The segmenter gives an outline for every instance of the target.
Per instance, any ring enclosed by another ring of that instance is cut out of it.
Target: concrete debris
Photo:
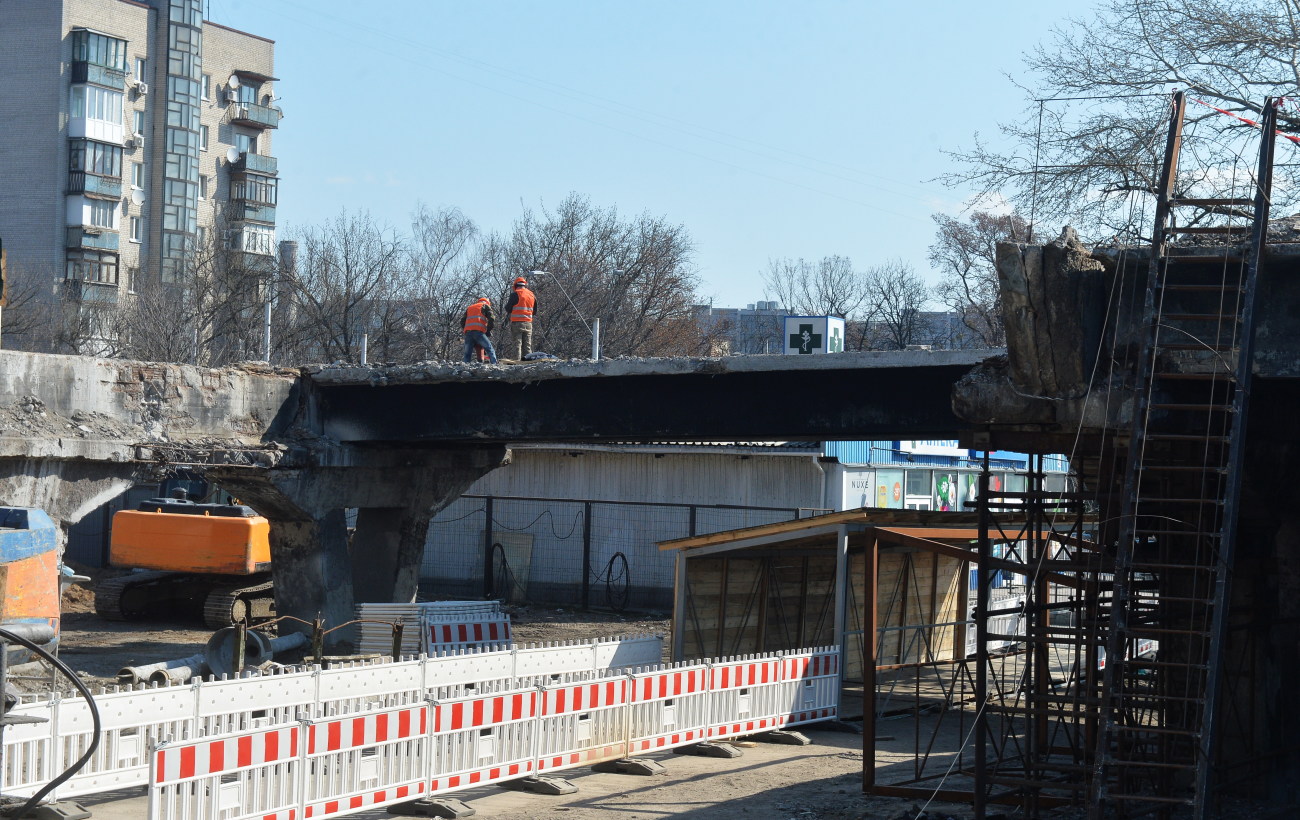
[[[844,369],[973,365],[994,351],[987,350],[955,350],[951,351],[870,351],[818,356],[741,355],[717,358],[678,357],[554,360],[540,360],[513,365],[469,364],[450,362],[426,362],[404,366],[314,365],[302,368],[303,377],[315,383],[333,385],[366,385],[375,386],[448,382],[467,380],[485,381],[532,382],[564,378],[603,376],[614,377],[694,374],[713,375],[726,373],[801,370],[834,371]]]

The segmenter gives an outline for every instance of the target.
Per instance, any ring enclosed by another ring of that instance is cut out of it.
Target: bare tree
[[[590,352],[589,322],[596,318],[602,319],[602,351],[607,356],[646,356],[684,353],[699,336],[692,317],[697,279],[693,265],[694,244],[684,227],[644,213],[630,219],[621,219],[615,207],[595,208],[584,195],[571,194],[554,209],[528,210],[517,220],[509,239],[496,238],[488,243],[484,261],[504,288],[516,275],[539,269],[552,275],[533,280],[538,299],[534,348],[565,356],[582,356]]]
[[[855,270],[849,258],[835,255],[825,257],[815,262],[785,258],[770,260],[767,271],[762,276],[767,295],[773,297],[789,310],[796,313],[845,317],[856,317],[866,300],[866,279]]]
[[[306,229],[298,236],[299,252],[295,269],[285,273],[285,286],[295,305],[297,322],[309,335],[304,351],[319,361],[359,361],[362,338],[366,333],[378,337],[393,333],[392,323],[396,314],[393,301],[408,295],[400,292],[406,258],[404,245],[393,232],[377,224],[364,212],[350,214],[346,212],[323,225]]]
[[[1020,120],[999,126],[1010,148],[995,147],[976,138],[973,147],[951,154],[965,167],[942,178],[952,184],[974,184],[987,193],[1001,193],[1037,220],[1072,223],[1095,238],[1145,228],[1151,214],[1140,211],[1156,188],[1168,119],[1170,89],[1186,89],[1195,101],[1188,111],[1178,196],[1221,196],[1246,189],[1259,132],[1215,107],[1256,121],[1265,96],[1293,97],[1300,89],[1300,0],[1105,0],[1092,20],[1072,19],[1053,30],[1048,41],[1027,54],[1025,87],[1033,102]],[[1274,207],[1294,204],[1300,196],[1300,165],[1278,163]],[[1300,111],[1288,104],[1278,114],[1283,130],[1300,129]]]
[[[8,275],[5,284],[7,303],[3,311],[3,331],[3,348],[38,352],[58,352],[63,321],[59,280],[63,277],[48,266],[13,262],[8,265]]]
[[[996,214],[985,211],[972,211],[965,221],[943,214],[932,215],[937,227],[936,239],[929,249],[930,263],[942,278],[934,290],[935,298],[958,316],[963,325],[970,331],[971,340],[981,347],[1002,347],[1006,340],[1001,310],[1001,298],[996,265],[996,246],[998,242],[1026,240],[1028,233],[1028,223],[1018,214]],[[962,346],[959,340],[953,340],[954,346]]]
[[[916,342],[924,326],[922,313],[928,301],[929,292],[924,282],[906,262],[893,260],[871,268],[866,272],[868,295],[872,308],[870,314],[873,318],[866,323],[867,346],[878,349],[905,349]]]
[[[413,360],[457,358],[460,354],[462,346],[462,319],[467,303],[481,291],[493,297],[498,289],[496,282],[491,280],[490,265],[483,260],[493,256],[491,249],[485,251],[480,241],[478,227],[457,208],[430,209],[421,205],[412,216],[412,233],[408,243],[408,281],[405,288],[410,297],[409,311],[402,325],[406,337],[400,355]]]

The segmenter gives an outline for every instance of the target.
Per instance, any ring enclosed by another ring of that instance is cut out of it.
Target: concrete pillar
[[[309,621],[320,616],[330,628],[354,619],[357,601],[414,601],[429,521],[433,515],[459,497],[475,480],[504,462],[507,450],[500,446],[438,450],[376,450],[348,456],[351,463],[332,466],[260,469],[220,467],[207,470],[207,476],[271,521],[271,544],[277,613]],[[347,652],[353,647],[352,629],[332,634],[326,644],[331,652]],[[357,508],[356,530],[349,543],[345,511]],[[307,631],[308,627],[290,622],[283,627],[287,631]]]

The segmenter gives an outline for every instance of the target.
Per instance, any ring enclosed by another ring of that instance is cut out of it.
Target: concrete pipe
[[[201,653],[188,657],[139,666],[123,667],[117,674],[117,679],[120,684],[128,685],[153,680],[155,673],[165,673],[169,670],[184,668],[197,668],[203,663],[204,657]],[[170,678],[165,676],[159,681],[164,681]]]

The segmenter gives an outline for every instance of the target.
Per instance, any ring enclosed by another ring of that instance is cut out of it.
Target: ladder
[[[1175,192],[1186,100],[1181,92],[1175,95],[1158,197],[1144,305],[1133,414],[1115,560],[1113,592],[1090,814],[1092,818],[1144,816],[1205,818],[1211,816],[1216,725],[1250,387],[1255,286],[1268,226],[1276,115],[1275,101],[1266,100],[1253,197],[1212,199],[1179,198]],[[1177,227],[1174,215],[1180,208],[1227,216],[1227,224]],[[1172,237],[1198,235],[1220,240],[1218,245],[1171,247]]]

